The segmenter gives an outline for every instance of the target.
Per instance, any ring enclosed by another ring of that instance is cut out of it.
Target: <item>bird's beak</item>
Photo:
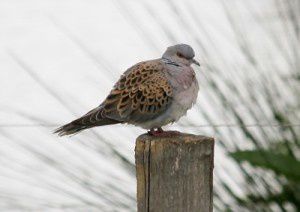
[[[200,66],[200,64],[197,60],[193,59],[192,58],[192,63],[197,64],[195,65]]]

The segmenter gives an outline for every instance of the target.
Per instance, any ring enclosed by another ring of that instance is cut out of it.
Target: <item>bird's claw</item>
[[[164,137],[177,136],[181,134],[179,131],[165,131],[161,128],[157,128],[157,130],[152,129],[151,128],[148,132],[149,135],[157,137]]]

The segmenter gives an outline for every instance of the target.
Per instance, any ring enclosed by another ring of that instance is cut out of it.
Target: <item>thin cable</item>
[[[241,125],[232,123],[233,124],[215,124],[209,125],[211,124],[195,125],[178,125],[179,127],[196,128],[215,127],[213,128],[232,127],[300,127],[300,124],[292,124],[294,123],[286,124],[271,124],[257,123]],[[57,127],[62,126],[59,124],[0,124],[0,128],[11,128],[15,127],[20,128],[25,127],[23,128],[30,127]]]
[[[24,128],[29,127],[58,127],[61,125],[57,124],[0,124],[0,128],[11,128],[18,127],[16,128],[21,127],[19,128],[26,127]]]
[[[300,127],[300,124],[267,124],[260,123],[246,124],[242,125],[232,123],[234,124],[221,124],[205,125],[207,124],[199,125],[178,125],[181,127],[196,127],[194,128],[201,127],[214,127],[218,128],[225,127]]]

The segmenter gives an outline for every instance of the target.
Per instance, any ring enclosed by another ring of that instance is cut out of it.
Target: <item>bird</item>
[[[178,121],[182,116],[186,115],[187,111],[196,103],[199,87],[195,72],[191,65],[194,64],[200,66],[200,63],[194,59],[195,53],[192,47],[186,44],[176,44],[167,48],[161,58],[140,62],[134,65],[125,71],[114,85],[106,99],[98,106],[79,118],[69,123],[58,128],[54,132],[61,136],[77,134],[82,131],[94,127],[118,124],[129,124],[137,126],[147,130],[148,134],[152,136],[160,136],[177,134],[180,132],[174,131],[164,131],[162,127],[171,123]]]

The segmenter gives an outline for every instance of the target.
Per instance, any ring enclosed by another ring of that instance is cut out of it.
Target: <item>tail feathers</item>
[[[86,126],[76,124],[72,122],[71,123],[64,125],[58,128],[53,132],[56,133],[60,136],[71,135],[78,133],[83,130],[88,129],[86,128],[91,128]]]
[[[60,127],[53,132],[56,133],[60,136],[71,135],[78,133],[86,129],[91,128],[96,126],[100,126],[114,124],[121,123],[118,121],[114,120],[104,117],[102,112],[102,108],[99,107],[92,110],[85,115],[67,124]]]

